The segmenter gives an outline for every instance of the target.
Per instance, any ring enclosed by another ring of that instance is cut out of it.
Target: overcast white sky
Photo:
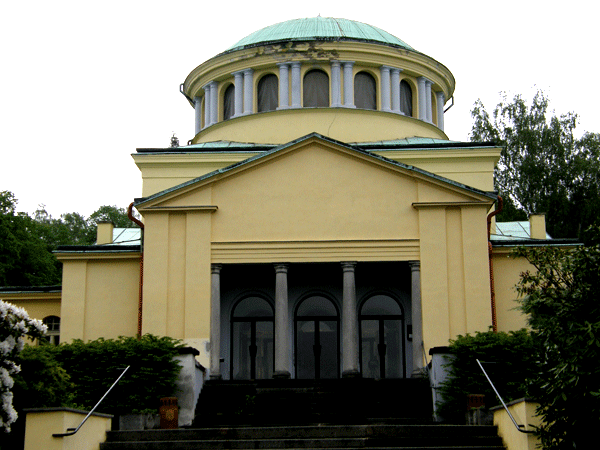
[[[87,216],[103,204],[126,206],[141,193],[141,176],[130,155],[139,147],[167,147],[174,131],[183,144],[193,137],[193,109],[179,92],[179,86],[192,69],[254,31],[277,22],[303,17],[340,17],[360,21],[382,28],[447,66],[456,78],[455,105],[446,115],[446,132],[452,140],[468,140],[471,124],[470,111],[476,98],[481,98],[490,112],[499,99],[499,92],[520,93],[530,100],[537,88],[545,90],[556,113],[577,112],[581,120],[577,130],[600,132],[600,115],[596,81],[598,74],[598,4],[589,0],[547,1],[390,1],[362,2],[305,0],[301,2],[245,1],[214,2],[185,0],[160,1],[155,0],[4,1],[0,7],[0,190],[11,190],[19,200],[18,211],[33,212],[42,203],[53,216],[75,211]]]

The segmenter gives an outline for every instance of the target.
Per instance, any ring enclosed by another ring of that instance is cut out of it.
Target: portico
[[[291,263],[213,265],[213,297],[211,301],[221,313],[211,315],[211,331],[219,332],[220,340],[219,355],[211,355],[211,378],[236,379],[297,378],[333,378],[346,377],[397,378],[410,377],[413,371],[423,366],[422,344],[414,342],[414,335],[421,335],[422,323],[413,323],[414,311],[420,308],[419,289],[412,288],[420,282],[417,262],[368,262],[342,261],[338,263]]]

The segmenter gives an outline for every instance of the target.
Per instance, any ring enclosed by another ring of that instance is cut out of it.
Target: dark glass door
[[[361,370],[364,378],[400,378],[405,377],[403,323],[402,312],[398,303],[390,297],[380,295],[372,297],[366,301],[361,309],[360,321],[361,353]]]
[[[231,345],[231,379],[241,380],[246,379],[268,379],[272,377],[274,364],[274,325],[272,308],[266,300],[255,297],[251,297],[243,300],[236,305],[232,318]]]
[[[301,303],[296,313],[296,377],[300,379],[319,379],[338,378],[339,374],[339,321],[337,311],[331,301],[323,297],[311,297]]]

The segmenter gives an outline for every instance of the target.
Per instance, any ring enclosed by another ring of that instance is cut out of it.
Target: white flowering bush
[[[48,328],[39,320],[31,319],[25,310],[14,305],[0,300],[0,429],[10,433],[11,424],[17,420],[17,414],[13,406],[13,397],[12,390],[14,383],[12,376],[20,371],[20,366],[15,362],[18,354],[23,350],[26,336],[33,338],[43,337]]]

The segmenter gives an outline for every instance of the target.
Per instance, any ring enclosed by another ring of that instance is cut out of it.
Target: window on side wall
[[[48,327],[47,332],[45,337],[44,335],[44,339],[48,342],[53,345],[58,345],[60,342],[60,317],[54,316],[48,316],[43,319],[43,323]]]

